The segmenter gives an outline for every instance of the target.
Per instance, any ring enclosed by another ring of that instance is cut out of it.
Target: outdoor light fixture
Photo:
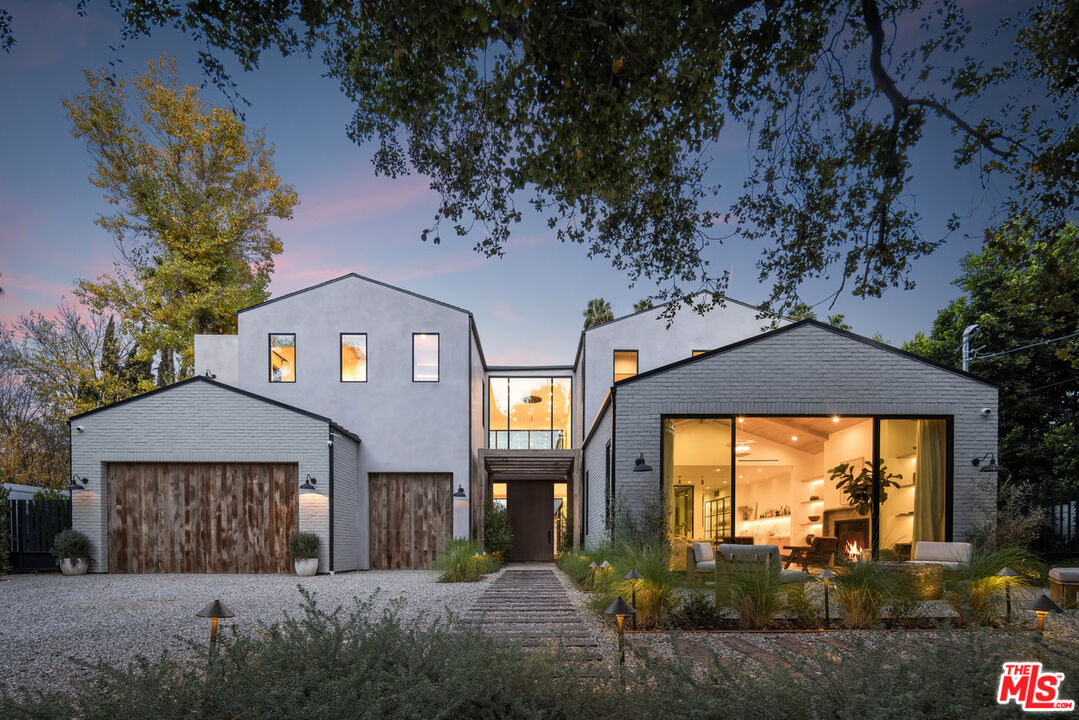
[[[1011,618],[1012,608],[1010,584],[1010,578],[1019,576],[1021,574],[1007,566],[1005,566],[995,575],[1004,578],[1006,595],[1006,622],[1010,622]]]
[[[829,594],[829,580],[837,576],[827,568],[824,568],[816,577],[823,582],[825,592],[824,599],[825,621],[825,629],[830,629],[830,617]]]
[[[85,485],[88,483],[88,479],[77,474],[72,474],[68,484],[65,489],[72,493],[75,491],[80,491],[85,489]]]
[[[595,575],[596,569],[600,566],[594,561],[592,561],[589,566],[590,568],[590,589],[594,591]]]
[[[997,463],[994,453],[988,452],[981,457],[972,459],[971,464],[976,467],[981,465],[980,470],[982,472],[999,472],[1004,470],[1005,468]],[[988,462],[983,463],[988,457]]]
[[[635,464],[634,471],[639,472],[652,472],[652,467],[646,464],[643,454],[642,452],[639,457],[635,460]]]
[[[216,643],[216,637],[219,619],[234,617],[234,613],[225,606],[217,599],[201,610],[196,616],[211,619],[211,631],[210,644],[212,648]]]
[[[457,490],[452,497],[457,498],[462,498],[466,497],[462,484],[461,486],[460,484]]]
[[[313,477],[309,472],[306,476],[305,481],[300,486],[300,491],[305,493],[312,492],[316,490],[317,479]]]
[[[1062,613],[1062,609],[1049,598],[1042,593],[1038,598],[1027,604],[1024,609],[1035,612],[1037,619],[1037,625],[1036,629],[1040,633],[1044,632],[1044,627],[1046,618],[1049,612]]]
[[[624,643],[624,621],[627,616],[635,616],[637,612],[635,608],[626,603],[620,595],[603,613],[607,615],[612,615],[616,617],[618,629],[620,660],[620,676],[625,662]]]
[[[632,594],[631,598],[633,607],[636,607],[636,582],[643,577],[634,569],[632,569],[624,575],[624,579],[630,580],[631,586],[631,590]],[[634,613],[633,618],[633,629],[636,630],[637,626],[636,616]]]
[[[599,566],[601,570],[605,571],[609,570],[612,566],[609,562],[608,560],[604,560]]]

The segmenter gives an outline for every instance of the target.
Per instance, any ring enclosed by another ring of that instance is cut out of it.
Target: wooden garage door
[[[448,473],[373,473],[369,475],[370,506],[371,569],[428,569],[433,567],[437,555],[449,542],[452,532],[452,475]]]
[[[297,527],[298,469],[295,464],[185,463],[108,464],[109,571],[120,573],[284,573],[293,570],[286,542]]]

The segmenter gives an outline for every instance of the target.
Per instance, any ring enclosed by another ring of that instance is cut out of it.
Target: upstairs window
[[[692,357],[695,357],[703,354],[707,352],[707,350],[692,350]]]
[[[614,350],[613,373],[614,383],[634,376],[638,373],[638,350]]]
[[[269,382],[274,383],[295,383],[296,334],[269,334]]]
[[[341,354],[340,371],[340,381],[345,382],[367,382],[367,335],[362,333],[342,333],[340,337],[340,350]]]
[[[413,382],[439,382],[439,335],[435,333],[413,333]]]

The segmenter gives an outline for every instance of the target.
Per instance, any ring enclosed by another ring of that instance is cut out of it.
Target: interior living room
[[[664,419],[664,485],[677,564],[684,561],[684,548],[696,541],[778,546],[783,555],[812,546],[815,538],[836,538],[835,550],[853,558],[870,556],[876,549],[879,558],[909,560],[913,540],[945,540],[947,443],[945,419],[849,417],[760,417],[747,415],[721,418],[691,417]],[[874,432],[878,433],[881,468],[880,487],[874,496]]]

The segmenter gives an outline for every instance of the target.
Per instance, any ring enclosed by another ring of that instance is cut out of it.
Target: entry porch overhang
[[[480,454],[489,482],[504,482],[510,480],[548,480],[558,482],[569,482],[580,459],[580,450],[488,450],[481,450]]]

